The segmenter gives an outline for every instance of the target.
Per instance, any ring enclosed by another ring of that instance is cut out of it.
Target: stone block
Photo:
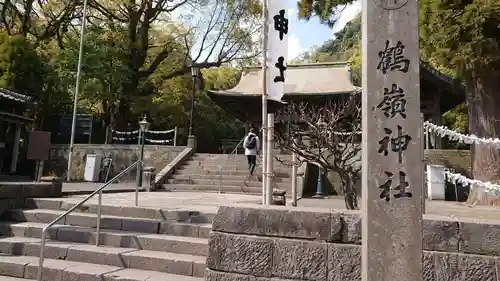
[[[27,208],[40,209],[59,210],[61,207],[62,201],[60,200],[47,199],[31,198],[26,198],[24,203],[24,207]]]
[[[435,258],[436,280],[455,281],[455,280],[464,281],[496,281],[496,263],[495,258],[483,256],[451,253],[434,253]]]
[[[361,281],[361,247],[357,245],[331,244],[328,244],[328,281]]]
[[[30,257],[31,258],[25,257],[16,257],[6,256],[4,257],[0,256],[0,276],[5,276],[18,277],[22,278],[27,276],[23,275],[25,274],[25,266],[29,264],[30,262],[34,261],[34,258]]]
[[[141,235],[137,236],[137,240],[140,248],[146,250],[150,250],[167,252],[174,253],[194,255],[207,257],[208,251],[208,244],[203,240],[195,238],[185,237],[180,237],[168,236],[152,234],[153,235]]]
[[[62,271],[62,281],[101,281],[104,279],[104,275],[117,271],[120,268],[110,266],[95,264],[81,264],[72,266]]]
[[[145,250],[141,250],[122,254],[122,257],[127,266],[126,267],[139,269],[146,270],[157,271],[174,274],[193,276],[193,260],[186,260],[185,258],[176,256],[176,254],[168,254],[161,252],[149,251]]]
[[[257,277],[246,275],[231,273],[215,271],[208,269],[207,269],[205,273],[205,281],[303,281],[298,279],[292,280],[288,280],[275,278],[271,278]]]
[[[459,280],[464,281],[497,281],[496,265],[495,258],[476,255],[467,255],[459,254],[458,259],[458,268],[460,269],[459,276],[460,276]]]
[[[201,238],[209,238],[211,232],[211,228],[210,225],[200,224],[198,233],[198,237]]]
[[[423,262],[422,267],[423,265],[423,281],[441,281],[436,278],[436,269],[434,256],[434,252],[426,251],[424,251],[423,256]]]
[[[23,191],[22,184],[14,183],[0,183],[0,198],[18,198],[23,197]]]
[[[158,233],[159,229],[160,221],[156,220],[142,219],[124,218],[122,222],[121,230],[140,232],[147,233]]]
[[[130,249],[126,249],[107,247],[98,247],[91,245],[75,245],[75,246],[68,248],[66,260],[71,261],[82,262],[112,266],[122,267],[126,267],[125,263],[121,257],[121,254],[133,251],[135,250]]]
[[[337,232],[332,234],[332,230],[340,229],[340,222],[337,216],[332,220],[332,213],[317,210],[295,209],[291,208],[261,206],[253,207],[221,206],[213,220],[213,230],[223,232],[249,234],[253,235],[274,236],[294,238],[330,240],[332,236],[337,236]],[[332,222],[336,224],[333,227]]]
[[[232,273],[214,271],[207,268],[205,276],[205,281],[255,281],[255,279],[251,276]]]
[[[361,244],[361,217],[358,211],[344,211],[341,217],[343,227],[342,228],[342,242],[347,243],[357,244]]]
[[[30,238],[16,237],[12,237],[8,238],[4,238],[0,240],[0,253],[12,255],[24,255],[25,253],[25,241]]]
[[[156,213],[160,210],[151,208],[131,207],[123,207],[122,213],[121,216],[128,217],[136,218],[151,219],[155,219]]]
[[[116,247],[136,248],[140,250],[140,247],[136,237],[137,237],[138,233],[133,233],[121,232],[110,230],[102,229],[100,235],[100,240],[99,240],[101,244]],[[91,233],[91,241],[96,241],[97,234],[95,231]]]
[[[67,268],[73,264],[62,260],[46,259],[44,261],[44,265],[42,273],[43,281],[68,281],[63,278],[63,271]],[[25,266],[25,272],[24,278],[29,279],[36,279],[38,270],[38,261],[34,261]]]
[[[70,245],[59,242],[47,241],[45,246],[44,253],[45,258],[55,259],[59,259],[63,260],[66,259],[67,253]],[[30,256],[40,256],[40,243],[30,243],[25,245],[25,255]]]
[[[500,221],[496,220],[483,220],[461,219],[460,222],[460,252],[494,256],[500,256]]]
[[[43,228],[40,224],[24,223],[26,224],[16,225],[11,226],[14,228],[18,228],[18,230],[15,230],[20,232],[24,231],[24,236],[27,237],[37,238],[41,238]],[[57,227],[52,227],[47,230],[46,237],[48,239],[54,239],[57,237],[58,229]]]
[[[196,237],[200,237],[200,225],[196,224],[187,223],[183,223],[161,222],[160,225],[159,233],[180,236]],[[202,236],[206,234],[207,233],[202,233]],[[209,236],[204,236],[206,237],[202,237],[200,238],[205,238]]]
[[[62,194],[62,182],[52,182],[48,183],[22,183],[22,192],[23,192],[22,196],[26,198],[47,197],[60,197]]]
[[[426,215],[426,218],[423,222],[423,249],[431,251],[457,252],[459,248],[459,226],[457,221],[447,217],[432,215]]]
[[[272,275],[278,277],[288,279],[312,280],[317,281],[326,280],[327,276],[327,243],[318,241],[305,241],[286,239],[276,239],[274,242],[274,246],[272,268]]]
[[[88,229],[75,227],[71,226],[62,226],[64,227],[59,227],[57,230],[57,240],[69,242],[80,243],[95,243],[95,238],[92,234],[96,231],[94,230]]]
[[[66,224],[71,225],[95,228],[97,224],[97,216],[80,213],[71,213],[66,218]],[[120,230],[122,226],[122,220],[120,217],[102,216],[100,224],[101,228],[106,229],[111,229]]]
[[[235,273],[246,274],[262,277],[272,277],[272,271],[273,243],[272,239],[240,235],[225,234],[216,232],[212,232],[210,236],[209,245],[209,255],[207,259],[207,264],[208,268],[215,270]]]

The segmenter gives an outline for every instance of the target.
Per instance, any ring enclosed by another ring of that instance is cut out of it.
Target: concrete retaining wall
[[[0,215],[6,210],[18,208],[21,208],[24,204],[25,199],[29,198],[54,197],[61,197],[62,193],[62,183],[58,182],[13,182],[15,183],[2,182],[0,185]]]
[[[471,178],[472,164],[471,154],[469,150],[427,149],[424,152],[424,165],[433,164],[437,164],[442,165],[448,168],[453,168],[456,172],[468,177]],[[327,179],[325,188],[326,192],[340,195],[342,194],[340,178],[336,172],[328,171],[327,174]],[[314,194],[316,189],[317,175],[316,171],[314,178],[308,182],[309,188],[306,187],[307,193]],[[361,194],[361,180],[359,179],[356,183],[356,189],[358,190],[358,194]],[[454,189],[453,191],[453,197],[454,195]]]
[[[324,209],[314,209],[265,206],[253,207],[220,207],[213,221],[213,229],[209,242],[208,267],[206,281],[278,281],[282,280],[341,281],[354,281],[361,280],[361,223],[359,212],[352,211],[333,211],[329,212]],[[423,224],[423,242],[425,250],[422,257],[424,277],[424,281],[458,280],[463,281],[500,281],[500,266],[497,261],[500,251],[500,221],[491,221],[465,220],[425,214]],[[416,261],[421,257],[415,257]]]
[[[77,144],[74,148],[72,169],[71,176],[71,181],[83,181],[84,168],[87,154],[99,154],[105,157],[112,157],[113,163],[109,178],[114,176],[139,159],[140,152],[138,145],[95,145]],[[155,167],[157,172],[162,170],[167,164],[186,148],[185,146],[168,146],[146,145],[144,149],[144,155],[145,165]],[[55,145],[51,147],[50,159],[44,169],[44,175],[56,176],[66,178],[68,158],[69,146],[65,145]],[[136,177],[135,169],[125,176],[118,182],[123,182],[134,181]]]

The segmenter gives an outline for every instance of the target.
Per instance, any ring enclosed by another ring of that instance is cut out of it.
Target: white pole
[[[297,168],[296,164],[297,160],[297,157],[295,153],[293,153],[292,156],[292,198],[292,206],[297,206]]]
[[[274,138],[274,114],[268,114],[267,123],[268,121],[267,144],[267,156],[266,162],[267,166],[266,170],[267,174],[266,181],[266,201],[267,205],[272,205],[273,203],[273,150],[274,144],[273,146]]]
[[[268,32],[268,20],[267,1],[269,0],[263,0],[263,20],[264,28],[263,26],[262,50],[263,54],[262,71],[262,130],[262,189],[262,205],[266,205],[266,181],[267,173],[266,169],[267,167],[266,163],[267,147],[266,143],[267,135],[267,54]]]
[[[78,101],[79,90],[81,74],[81,67],[83,56],[83,50],[84,36],[86,23],[87,1],[88,0],[84,0],[83,7],[82,23],[81,27],[80,42],[78,60],[76,82],[74,96],[74,104],[73,111],[71,132],[69,153],[68,158],[67,179],[68,183],[71,179],[72,157],[74,145],[74,140],[76,121],[76,116]]]
[[[177,145],[177,140],[178,128],[177,125],[174,129],[174,137],[173,144],[175,148]]]

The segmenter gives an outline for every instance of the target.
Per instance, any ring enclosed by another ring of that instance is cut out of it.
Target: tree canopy
[[[179,137],[187,138],[186,120],[188,120],[193,82],[197,87],[195,131],[210,138],[203,149],[212,150],[216,149],[218,138],[230,138],[241,133],[242,125],[212,103],[204,91],[210,87],[223,89],[233,86],[239,78],[240,70],[239,66],[249,64],[260,52],[260,44],[254,44],[260,27],[261,6],[259,0],[149,0],[127,1],[119,0],[101,1],[89,0],[87,15],[87,26],[84,39],[82,73],[78,105],[78,113],[90,113],[102,120],[104,128],[124,131],[133,129],[141,115],[147,114],[153,122],[152,128],[164,130],[177,126],[181,128]],[[61,115],[70,113],[75,86],[79,47],[82,12],[82,2],[66,0],[60,1],[6,0],[0,2],[0,86],[36,97],[38,104],[36,117],[39,127],[56,131]],[[192,65],[202,69],[203,81],[193,81],[191,74]]]
[[[467,98],[466,105],[460,106],[444,115],[445,124],[460,132],[469,132],[481,137],[498,137],[500,132],[500,111],[496,110],[500,104],[500,96],[496,90],[500,75],[500,2],[484,0],[469,1],[465,0],[456,1],[450,0],[419,0],[420,10],[420,51],[422,58],[441,71],[460,79],[461,83],[466,88]],[[500,152],[497,148],[476,143],[473,147],[473,175],[475,179],[496,182],[500,180]],[[322,23],[332,26],[339,14],[340,9],[353,1],[331,0],[302,0],[298,2],[299,12],[299,17],[307,20],[314,16],[318,17]],[[318,51],[324,53],[325,47],[333,52],[338,52],[338,46],[341,41],[345,42],[345,38],[337,37],[333,41],[325,43]],[[347,26],[342,34],[355,34],[359,41],[359,35],[350,31],[354,26]],[[351,45],[358,50],[359,55],[360,43]],[[353,55],[354,60],[360,61],[358,55]]]

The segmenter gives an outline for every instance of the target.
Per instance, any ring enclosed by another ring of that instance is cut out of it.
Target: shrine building
[[[283,100],[287,102],[307,102],[311,104],[323,104],[327,101],[341,98],[362,90],[353,84],[352,73],[349,64],[344,62],[336,62],[334,63],[319,63],[295,65],[289,65],[287,69]],[[253,125],[260,126],[262,117],[261,95],[262,83],[262,67],[251,67],[245,69],[238,84],[234,88],[227,90],[210,90],[209,95],[212,101],[248,126]],[[421,111],[425,119],[437,125],[442,125],[442,115],[446,112],[465,101],[465,93],[463,89],[455,86],[454,80],[435,69],[425,62],[420,61],[420,85]],[[273,113],[282,108],[283,104],[273,101],[268,101],[268,112]],[[441,148],[440,138],[435,141],[435,148]]]
[[[20,164],[23,145],[22,140],[27,140],[26,124],[31,124],[33,120],[24,116],[23,114],[32,103],[32,99],[30,97],[8,90],[0,88],[0,175],[12,174],[16,174],[21,165]]]

